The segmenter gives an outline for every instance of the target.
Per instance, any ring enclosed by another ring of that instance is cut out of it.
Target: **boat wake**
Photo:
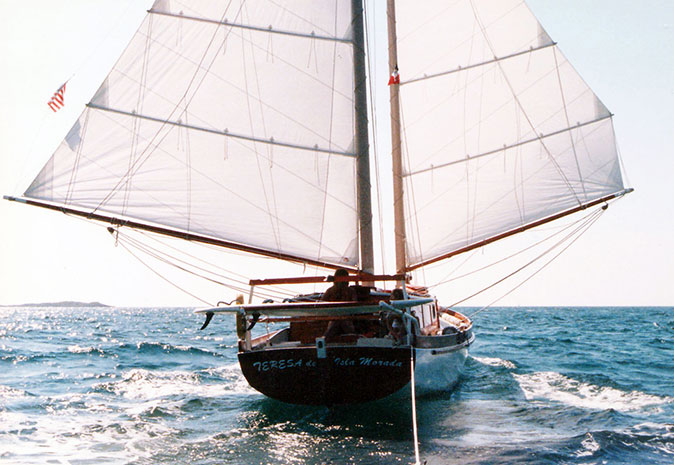
[[[94,387],[95,392],[108,392],[129,399],[141,399],[150,400],[187,397],[194,398],[214,398],[234,394],[250,394],[255,392],[246,382],[236,364],[233,364],[196,372],[190,371],[152,371],[144,369],[133,369],[124,373],[121,380],[102,383]]]
[[[539,372],[530,374],[512,374],[528,400],[551,400],[572,406],[586,409],[605,410],[611,409],[625,413],[657,408],[662,405],[674,402],[674,397],[653,395],[637,391],[626,392],[609,386],[599,386],[579,381],[555,372]]]
[[[498,358],[490,357],[477,357],[470,355],[474,360],[484,365],[496,367],[503,367],[509,369],[516,369],[517,367],[512,361],[506,360]]]

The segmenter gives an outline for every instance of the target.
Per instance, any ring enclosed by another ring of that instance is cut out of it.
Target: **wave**
[[[0,385],[0,399],[4,400],[21,398],[29,395],[27,392],[22,390],[13,388],[5,385]]]
[[[142,354],[150,355],[157,354],[167,355],[165,354],[190,355],[203,355],[221,357],[219,353],[191,346],[181,345],[173,345],[168,343],[156,342],[139,342],[135,344],[124,343],[119,345],[118,349],[121,351],[126,351],[130,350]]]
[[[545,399],[559,402],[576,407],[582,408],[604,410],[612,409],[621,412],[630,412],[674,402],[674,397],[652,395],[637,391],[626,392],[609,386],[599,386],[575,380],[555,372],[540,372],[531,374],[512,374],[528,400]]]
[[[249,394],[254,391],[247,384],[236,364],[215,369],[209,369],[202,372],[180,371],[151,371],[144,369],[133,369],[123,373],[121,380],[98,384],[92,388],[96,392],[108,392],[128,399],[145,400],[152,400],[160,398],[186,398],[203,397],[210,398],[234,394]]]
[[[502,367],[510,369],[516,369],[517,367],[512,361],[506,360],[498,358],[486,357],[481,357],[471,356],[473,359],[482,364],[497,367]]]

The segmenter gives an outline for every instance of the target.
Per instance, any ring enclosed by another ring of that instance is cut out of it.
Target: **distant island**
[[[48,303],[30,303],[15,305],[0,305],[2,307],[111,307],[108,305],[106,305],[99,302],[93,302],[85,303],[87,302],[65,301],[60,302]]]

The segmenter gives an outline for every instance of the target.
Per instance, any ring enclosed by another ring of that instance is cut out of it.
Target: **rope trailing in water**
[[[415,454],[415,465],[420,465],[420,461],[418,439],[418,433],[416,413],[415,385],[415,378],[414,371],[415,373],[414,360],[414,346],[412,345],[410,346],[411,352],[410,362],[411,370],[411,391],[412,405],[413,427],[414,444]]]

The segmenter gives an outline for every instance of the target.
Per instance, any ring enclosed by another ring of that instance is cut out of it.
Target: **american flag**
[[[57,90],[48,102],[48,106],[55,112],[64,106],[64,95],[66,88],[67,81]]]

